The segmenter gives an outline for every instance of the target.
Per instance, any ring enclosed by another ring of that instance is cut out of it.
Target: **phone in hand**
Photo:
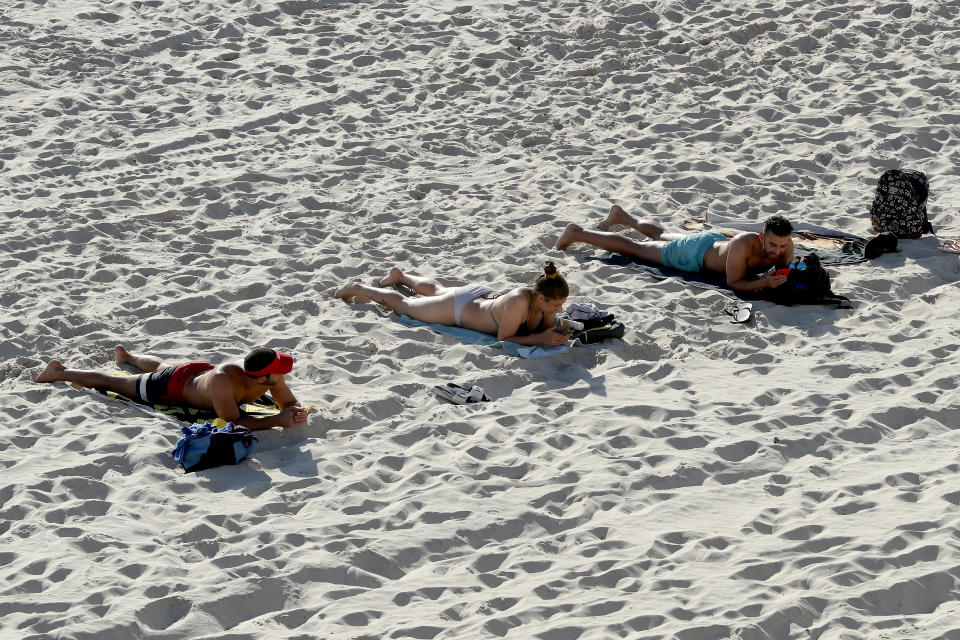
[[[783,269],[778,269],[775,273],[775,277],[783,276],[785,277],[789,275],[791,269],[787,268],[781,268]]]

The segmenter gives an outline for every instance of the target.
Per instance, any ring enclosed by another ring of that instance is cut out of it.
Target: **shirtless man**
[[[753,280],[750,275],[768,271],[771,267],[786,268],[794,259],[794,246],[790,236],[793,230],[791,223],[782,216],[776,215],[765,220],[763,232],[743,232],[731,239],[716,231],[704,231],[688,235],[666,233],[664,227],[655,221],[638,219],[614,204],[605,220],[598,226],[601,231],[589,231],[570,223],[556,243],[556,249],[565,250],[575,242],[584,242],[606,250],[638,258],[645,261],[691,272],[707,270],[725,274],[727,285],[737,292],[748,292],[777,287],[786,282],[787,276],[767,273]],[[636,241],[608,230],[618,224],[631,227],[652,239],[645,241]]]
[[[221,419],[254,430],[267,429],[276,426],[287,427],[307,421],[307,411],[302,408],[287,386],[283,376],[292,371],[293,357],[261,346],[248,353],[242,362],[230,362],[216,366],[203,362],[173,365],[153,356],[129,352],[122,346],[115,346],[115,362],[134,366],[146,373],[135,376],[116,376],[99,371],[68,369],[59,361],[53,359],[35,381],[40,383],[69,382],[90,388],[106,389],[148,404],[180,405],[201,408],[212,408]],[[262,396],[267,391],[281,409],[280,414],[259,418],[241,415],[239,405],[253,402]]]

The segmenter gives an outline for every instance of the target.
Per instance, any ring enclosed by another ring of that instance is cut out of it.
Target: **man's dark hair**
[[[264,347],[257,347],[249,352],[244,359],[244,370],[248,372],[251,371],[259,371],[265,368],[273,362],[277,357],[276,352],[272,349]]]
[[[781,237],[789,237],[793,231],[793,225],[784,217],[780,215],[775,215],[768,218],[764,221],[763,233],[775,235]]]

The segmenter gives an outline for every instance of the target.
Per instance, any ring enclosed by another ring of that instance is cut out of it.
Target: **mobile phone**
[[[779,269],[775,272],[775,276],[777,277],[782,276],[788,276],[790,272],[790,268],[782,268],[784,269]]]

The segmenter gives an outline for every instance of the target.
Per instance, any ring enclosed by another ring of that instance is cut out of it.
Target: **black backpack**
[[[574,333],[572,339],[579,339],[582,344],[593,344],[601,342],[606,339],[613,338],[622,339],[625,333],[625,326],[620,322],[615,320],[614,314],[607,312],[601,312],[596,316],[577,320],[583,324],[583,329]]]
[[[833,304],[840,308],[851,308],[849,299],[843,296],[838,296],[832,292],[829,275],[823,267],[818,256],[813,252],[801,258],[796,258],[785,283],[777,287],[764,290],[766,298],[775,303],[788,306],[806,304]]]
[[[612,320],[607,324],[587,327],[582,331],[576,333],[573,337],[580,340],[581,344],[595,344],[607,339],[613,338],[622,339],[625,333],[625,327],[620,321]]]
[[[890,231],[900,238],[917,238],[926,233],[933,233],[933,229],[927,217],[926,203],[929,191],[927,177],[920,171],[892,169],[884,172],[879,179],[871,211],[871,218],[874,229],[878,232]]]

